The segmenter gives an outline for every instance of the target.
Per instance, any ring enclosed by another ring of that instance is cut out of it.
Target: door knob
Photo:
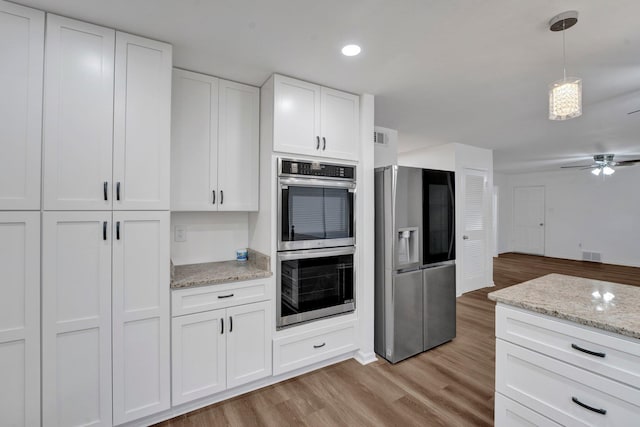
[[[463,240],[468,240],[469,238],[469,236],[465,235],[463,235]]]
[[[541,226],[542,226],[545,224],[543,223],[538,224]]]

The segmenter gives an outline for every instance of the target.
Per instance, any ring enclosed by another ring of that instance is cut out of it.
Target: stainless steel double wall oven
[[[355,273],[354,264],[355,242],[355,219],[356,171],[355,166],[286,159],[278,159],[278,231],[277,294],[277,327],[280,328],[324,317],[355,310]]]

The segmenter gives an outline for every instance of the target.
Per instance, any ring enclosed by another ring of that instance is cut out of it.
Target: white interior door
[[[24,7],[11,3],[0,1],[0,175],[0,209],[7,210],[40,209],[41,154],[42,104],[44,38],[44,12]]]
[[[218,211],[258,211],[259,171],[259,92],[258,88],[220,79],[219,118],[218,174],[219,205]]]
[[[170,408],[170,329],[169,286],[170,282],[169,259],[169,212],[147,212],[114,212],[113,217],[113,333],[113,415],[115,424],[120,424],[159,412]]]
[[[110,210],[112,206],[111,192],[112,168],[113,123],[114,51],[115,34],[113,30],[53,15],[47,13],[44,94],[43,159],[44,172],[44,210]]]
[[[489,224],[489,198],[487,194],[487,170],[464,169],[462,173],[461,181],[462,187],[462,223],[461,238],[462,257],[459,261],[462,269],[462,283],[458,293],[463,293],[491,285],[487,281],[487,259],[489,252],[487,231]]]
[[[0,212],[0,273],[2,271],[0,307],[0,424],[4,426],[36,426],[40,424],[40,212]]]
[[[114,155],[113,174],[115,197],[113,206],[115,210],[169,210],[170,164],[171,83],[172,50],[171,45],[120,32],[116,32],[115,65],[114,129],[113,151]]]
[[[514,228],[514,252],[518,252],[539,255],[544,255],[545,233],[545,186],[526,186],[524,187],[514,187],[514,216],[513,220]]]
[[[47,212],[43,213],[42,264],[42,410],[43,426],[112,426],[111,349],[111,222],[112,212],[97,212]]]

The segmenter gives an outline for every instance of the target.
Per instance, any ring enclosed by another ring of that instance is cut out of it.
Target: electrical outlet
[[[177,242],[184,242],[187,240],[186,229],[184,226],[175,226],[174,240]]]

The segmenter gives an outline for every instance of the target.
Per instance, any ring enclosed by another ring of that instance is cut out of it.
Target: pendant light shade
[[[553,82],[549,87],[549,120],[565,120],[578,117],[582,114],[582,79],[575,77],[569,77]]]
[[[575,77],[567,77],[566,71],[565,31],[577,23],[578,17],[577,11],[568,11],[555,16],[550,20],[549,25],[550,30],[554,32],[562,31],[563,35],[563,79],[554,82],[549,85],[549,120],[565,120],[578,117],[582,114],[582,79]]]

